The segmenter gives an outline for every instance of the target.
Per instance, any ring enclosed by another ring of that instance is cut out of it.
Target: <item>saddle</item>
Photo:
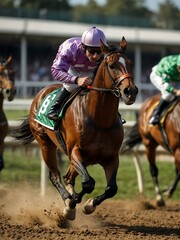
[[[84,88],[80,87],[78,88],[73,91],[67,101],[66,99],[65,101],[62,105],[58,119],[55,123],[54,128],[55,133],[58,140],[58,141],[66,154],[67,154],[67,150],[66,145],[61,133],[60,127],[60,123],[65,112],[67,108],[67,107],[74,98],[78,95],[82,95],[87,94],[87,91],[83,91],[83,89]]]
[[[87,91],[84,92],[82,87],[79,87],[72,92],[69,98],[64,101],[60,110],[59,116],[57,121],[56,122],[52,120],[48,119],[47,114],[52,105],[56,95],[60,90],[61,89],[57,89],[52,92],[45,97],[42,102],[39,108],[35,117],[35,121],[36,121],[43,126],[55,131],[56,136],[65,153],[66,153],[66,146],[63,138],[61,134],[60,128],[62,117],[63,117],[66,110],[69,105],[76,96],[82,94],[87,94]]]
[[[160,118],[161,119],[160,122],[161,126],[164,127],[165,120],[168,114],[172,111],[176,104],[180,101],[180,97],[175,97],[173,101],[168,103],[162,112]]]
[[[165,130],[165,121],[169,113],[173,110],[176,105],[180,100],[180,97],[175,97],[173,101],[167,104],[166,106],[162,112],[160,118],[160,123],[158,125],[164,141],[164,148],[171,153],[172,153],[172,150],[170,149],[168,140]]]

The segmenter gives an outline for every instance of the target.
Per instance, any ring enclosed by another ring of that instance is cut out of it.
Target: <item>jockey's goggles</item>
[[[99,56],[102,52],[101,49],[97,48],[90,48],[88,47],[87,49],[90,54],[94,55],[96,52]]]

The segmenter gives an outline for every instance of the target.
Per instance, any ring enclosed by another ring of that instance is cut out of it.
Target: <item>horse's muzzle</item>
[[[12,89],[4,89],[3,93],[5,98],[9,101],[12,101],[13,100],[16,93],[16,89],[14,88]]]
[[[121,96],[121,97],[125,104],[130,105],[134,103],[136,99],[138,93],[138,89],[135,85],[134,87],[129,87],[125,88],[122,95]]]

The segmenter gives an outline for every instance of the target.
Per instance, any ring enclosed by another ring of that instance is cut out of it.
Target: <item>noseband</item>
[[[112,76],[109,70],[109,68],[107,62],[105,61],[104,65],[106,70],[107,70],[109,77],[112,83],[112,88],[109,89],[105,88],[98,88],[91,86],[87,86],[88,89],[93,90],[106,92],[110,92],[114,95],[119,98],[120,96],[121,98],[121,94],[120,91],[118,87],[126,78],[129,78],[133,79],[133,76],[131,74],[127,73],[123,74],[118,80],[115,80]],[[105,58],[105,59],[109,56],[115,53],[120,53],[120,51],[114,51],[116,52],[111,52],[106,55]]]
[[[13,92],[11,88],[9,90],[9,87],[8,89],[6,85],[10,84],[9,85],[13,84],[12,85],[14,84],[12,80],[10,78],[8,70],[5,68],[0,74],[0,92],[4,94]]]

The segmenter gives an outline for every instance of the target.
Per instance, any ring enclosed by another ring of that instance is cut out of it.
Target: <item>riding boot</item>
[[[168,102],[163,99],[161,99],[159,103],[154,110],[152,114],[152,115],[149,120],[149,124],[155,125],[159,123],[162,111],[164,108],[168,103]]]
[[[68,96],[69,98],[70,93],[71,92],[69,92],[64,88],[62,88],[62,89],[56,97],[54,104],[52,105],[47,115],[46,116],[51,120],[57,120],[58,118],[58,116],[60,112],[61,107],[64,101]]]

